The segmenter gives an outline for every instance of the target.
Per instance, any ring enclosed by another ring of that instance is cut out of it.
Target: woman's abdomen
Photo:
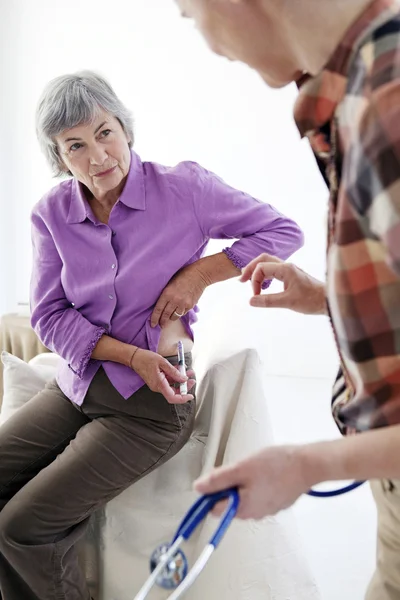
[[[185,352],[191,351],[193,347],[193,341],[184,326],[180,319],[175,321],[171,321],[166,327],[162,329],[157,352],[163,356],[170,356],[176,354],[178,341],[182,340]]]

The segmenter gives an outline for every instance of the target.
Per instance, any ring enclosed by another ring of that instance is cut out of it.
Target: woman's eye
[[[106,129],[102,131],[101,134],[102,137],[107,137],[111,132],[111,130],[110,129]]]
[[[80,149],[83,146],[79,143],[73,143],[75,144],[71,145],[70,150],[72,152],[74,152]]]

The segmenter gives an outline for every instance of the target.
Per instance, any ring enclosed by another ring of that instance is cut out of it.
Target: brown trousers
[[[377,568],[367,591],[366,600],[400,600],[400,481],[377,480],[370,483],[378,512]]]
[[[89,389],[82,407],[78,407],[65,396],[55,382],[49,384],[0,428],[0,600],[89,600],[89,594],[83,573],[80,569],[75,545],[84,533],[91,514],[136,481],[175,455],[184,445],[190,436],[194,423],[195,401],[180,405],[169,404],[162,395],[152,392],[146,385],[126,400],[113,387],[101,367]],[[186,358],[187,365],[192,366],[190,353]],[[175,363],[175,357],[170,357],[170,362]]]

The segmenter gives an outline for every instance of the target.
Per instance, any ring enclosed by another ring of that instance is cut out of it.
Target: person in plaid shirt
[[[255,69],[270,86],[280,87],[294,80],[300,88],[295,108],[295,119],[302,137],[308,138],[330,189],[328,233],[327,284],[318,282],[298,268],[267,255],[260,256],[244,269],[242,281],[252,280],[254,295],[250,304],[260,307],[283,307],[309,314],[329,314],[341,360],[341,368],[333,390],[333,415],[344,437],[338,440],[293,447],[285,446],[269,448],[231,467],[217,469],[195,485],[199,492],[210,493],[236,484],[241,489],[241,501],[238,517],[259,518],[286,508],[313,485],[323,481],[350,479],[371,479],[378,510],[378,566],[367,593],[368,600],[400,600],[400,4],[393,0],[238,0],[177,0],[182,15],[194,19],[213,50],[231,59],[243,61]],[[285,283],[281,294],[261,294],[262,281],[274,278]]]

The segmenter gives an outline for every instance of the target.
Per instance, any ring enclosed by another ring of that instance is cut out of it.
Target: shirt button
[[[115,269],[116,265],[114,264],[112,264],[111,267],[113,269]]]
[[[109,299],[113,300],[114,296],[113,298],[113,295],[109,295]]]

